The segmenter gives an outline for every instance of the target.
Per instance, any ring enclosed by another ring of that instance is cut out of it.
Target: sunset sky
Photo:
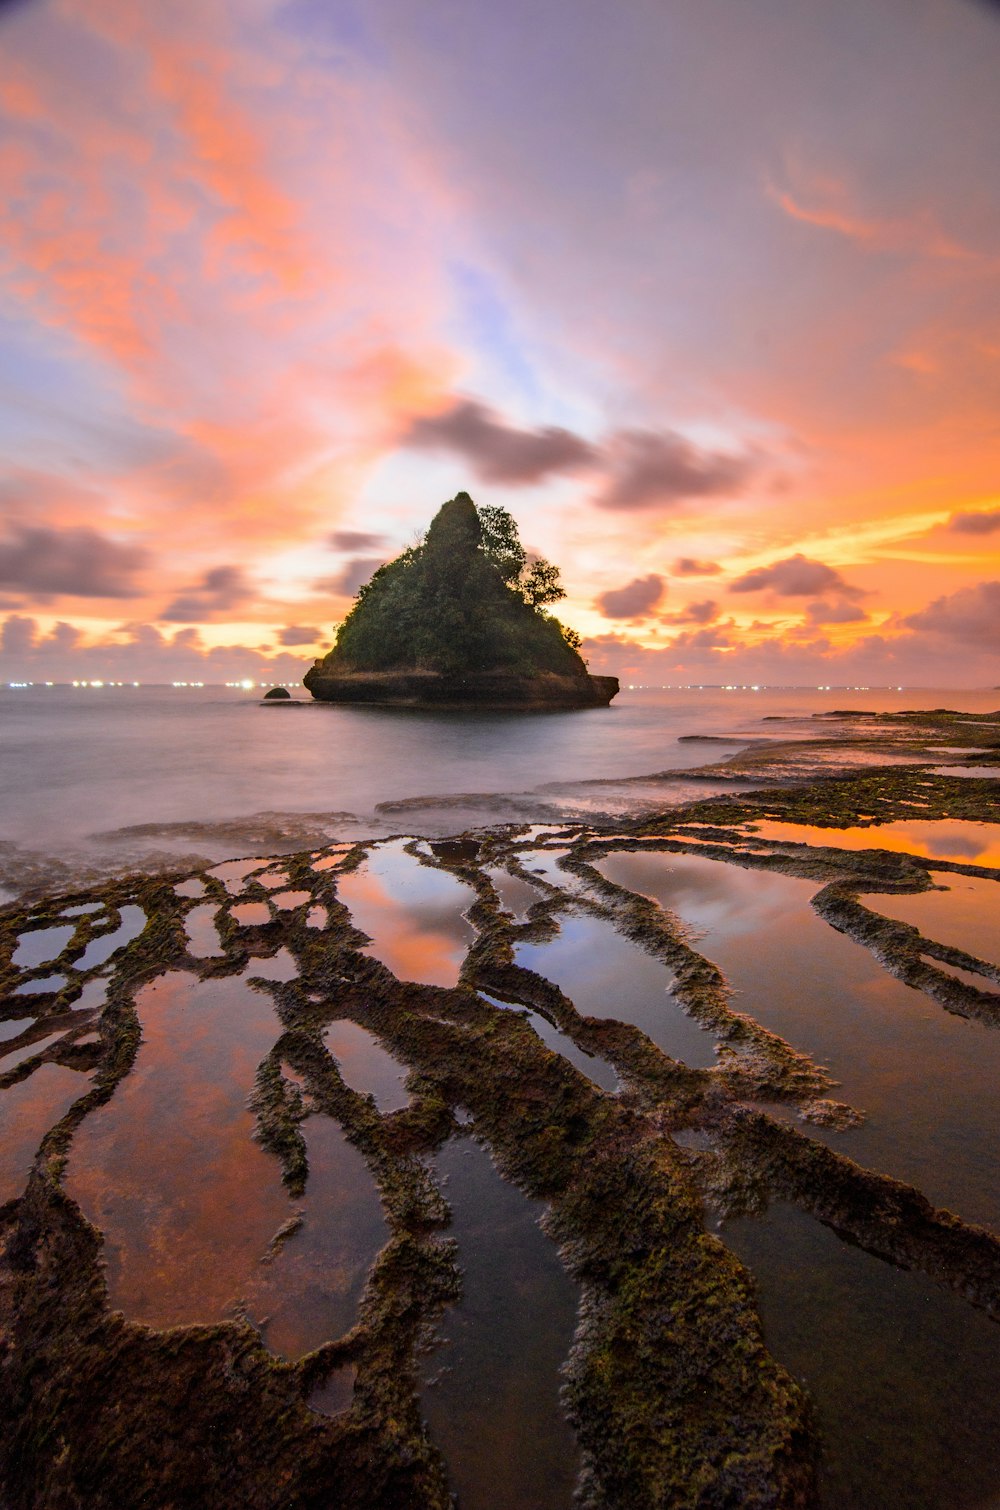
[[[1000,8],[967,0],[25,0],[0,7],[0,184],[5,212],[0,266],[0,679],[297,677],[329,644],[359,582],[409,542],[456,490],[512,511],[527,545],[560,563],[568,596],[557,613],[584,634],[590,667],[642,682],[890,683],[973,686],[1000,682]]]

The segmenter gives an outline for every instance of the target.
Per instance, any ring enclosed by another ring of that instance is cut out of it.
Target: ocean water
[[[874,710],[944,706],[982,713],[1000,704],[996,690],[625,689],[608,709],[541,712],[466,712],[332,706],[315,703],[302,690],[297,707],[261,707],[260,692],[221,687],[46,687],[0,688],[0,878],[0,901],[24,887],[88,882],[119,868],[157,867],[174,860],[285,852],[333,838],[406,833],[442,834],[495,822],[591,818],[658,809],[722,788],[660,774],[727,758],[740,746],[678,742],[687,734],[804,737],[813,714],[840,707]],[[801,725],[767,723],[773,717],[804,720]],[[837,728],[823,723],[817,732],[828,736]]]

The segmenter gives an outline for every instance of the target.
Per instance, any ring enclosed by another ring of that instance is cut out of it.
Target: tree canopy
[[[502,670],[529,674],[547,670],[564,675],[584,675],[587,669],[578,653],[579,637],[543,609],[565,596],[557,567],[542,559],[529,560],[511,514],[495,505],[478,508],[464,491],[442,506],[420,542],[377,570],[360,592],[323,664],[330,671],[430,670],[445,673]]]

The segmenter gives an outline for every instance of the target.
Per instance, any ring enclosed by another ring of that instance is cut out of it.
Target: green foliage
[[[582,675],[586,669],[577,651],[580,638],[541,608],[564,596],[557,567],[541,559],[529,563],[511,515],[495,505],[477,509],[469,495],[461,492],[439,510],[422,541],[376,571],[359,593],[324,664],[329,670],[427,669],[451,674],[485,669]]]
[[[497,568],[505,584],[520,595],[530,607],[540,607],[566,597],[561,583],[559,568],[543,558],[529,559],[520,540],[516,523],[511,515],[499,506],[488,505],[476,508],[482,528],[482,548]]]

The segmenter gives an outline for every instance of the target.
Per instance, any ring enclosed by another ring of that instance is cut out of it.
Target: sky
[[[360,582],[419,535],[442,502],[461,489],[513,513],[527,547],[559,563],[567,593],[558,615],[582,634],[590,669],[645,683],[1000,685],[1000,7],[971,0],[284,0],[6,0],[0,23],[0,679],[295,680],[330,644]]]

